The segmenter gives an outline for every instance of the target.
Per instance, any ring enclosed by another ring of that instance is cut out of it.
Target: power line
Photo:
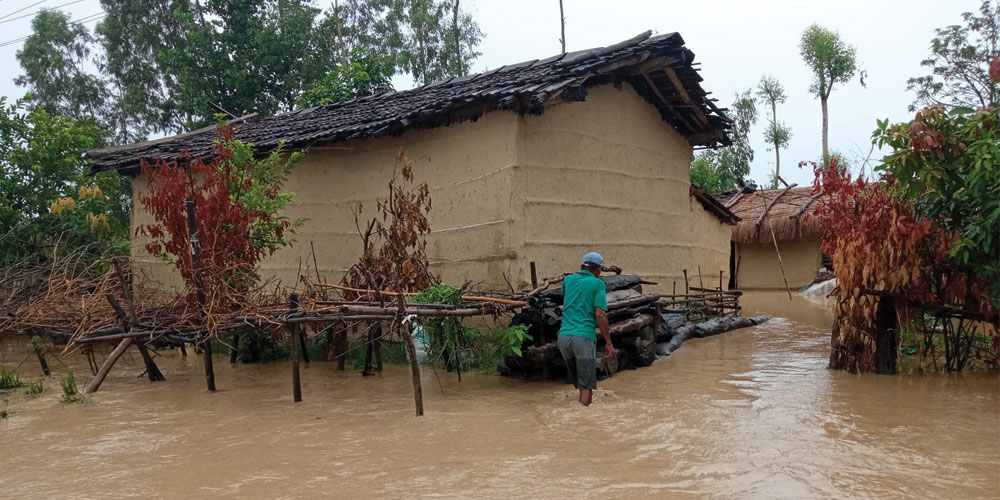
[[[70,22],[69,24],[81,24],[97,21],[107,17],[106,13],[101,12],[101,13],[91,15]],[[18,44],[27,40],[32,34],[4,42],[0,43],[0,48],[6,47],[12,45]]]
[[[42,11],[56,9],[84,1],[85,0],[75,0],[70,2],[53,7],[50,9],[41,9],[35,12],[31,13],[8,19],[0,20],[0,24],[6,23],[25,18],[35,16],[42,12]],[[7,14],[9,15],[4,17],[8,17],[12,14]],[[48,0],[40,0],[43,2]]]
[[[45,2],[46,0],[41,0],[37,2],[17,10],[0,17],[0,19],[5,19],[10,16],[18,13],[28,9]]]

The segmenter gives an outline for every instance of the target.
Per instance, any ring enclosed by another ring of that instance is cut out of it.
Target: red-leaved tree
[[[151,238],[145,247],[149,253],[173,262],[183,277],[190,300],[200,291],[204,293],[206,315],[219,308],[228,309],[235,296],[247,292],[259,278],[255,270],[263,257],[290,243],[289,235],[304,219],[293,221],[279,213],[294,195],[279,192],[298,157],[295,153],[286,160],[281,146],[265,159],[255,161],[251,145],[233,139],[233,127],[220,125],[217,130],[219,136],[212,161],[207,162],[184,153],[179,160],[171,162],[160,159],[150,162],[142,161],[141,168],[147,182],[147,191],[138,193],[136,198],[157,223],[139,226],[135,233]],[[186,203],[189,197],[194,203],[200,258],[199,272],[194,269]]]

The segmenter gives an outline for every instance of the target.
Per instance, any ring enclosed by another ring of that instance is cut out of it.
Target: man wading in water
[[[596,388],[596,337],[595,330],[599,328],[605,340],[606,353],[604,358],[608,359],[614,357],[614,349],[611,341],[607,316],[606,283],[599,278],[604,262],[602,256],[593,251],[584,256],[579,272],[565,277],[562,283],[563,305],[563,318],[558,337],[558,346],[567,366],[567,379],[580,391],[579,402],[588,407],[592,401],[593,392]]]

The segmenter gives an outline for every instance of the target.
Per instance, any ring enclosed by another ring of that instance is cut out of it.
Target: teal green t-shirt
[[[559,334],[583,337],[596,342],[596,334],[597,324],[594,309],[599,307],[607,312],[606,289],[606,283],[586,270],[582,270],[577,273],[565,277],[562,283],[563,303],[562,314],[563,318]]]

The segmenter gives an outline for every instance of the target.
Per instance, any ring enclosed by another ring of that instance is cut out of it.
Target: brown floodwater
[[[0,498],[22,499],[125,498],[569,498],[997,498],[1000,493],[1000,378],[993,374],[886,376],[854,375],[826,370],[831,314],[821,305],[775,293],[754,293],[744,296],[745,313],[770,313],[776,318],[765,325],[686,343],[673,355],[643,369],[621,373],[600,383],[593,407],[579,407],[571,387],[470,374],[459,384],[453,374],[423,368],[426,416],[414,419],[408,369],[390,366],[381,376],[363,378],[356,372],[339,373],[331,362],[303,366],[303,403],[292,404],[289,364],[231,365],[221,356],[216,361],[218,393],[206,393],[199,357],[166,353],[158,362],[169,381],[152,384],[138,377],[142,361],[131,351],[87,404],[60,405],[58,381],[50,378],[44,396],[28,401],[18,392],[7,396],[8,419],[0,420]],[[21,361],[8,344],[5,361]]]

